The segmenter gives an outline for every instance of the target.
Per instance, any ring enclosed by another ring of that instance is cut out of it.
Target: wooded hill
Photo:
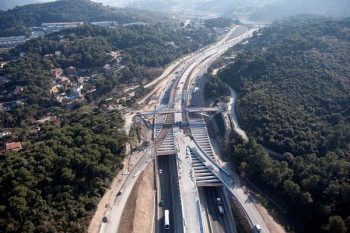
[[[350,229],[350,100],[350,19],[334,20],[336,19],[308,16],[301,16],[276,22],[270,27],[265,28],[253,37],[231,65],[230,65],[218,75],[239,93],[238,104],[238,118],[241,125],[257,142],[282,155],[281,162],[269,157],[259,144],[252,139],[250,143],[234,145],[233,157],[241,171],[257,182],[271,188],[289,203],[288,209],[304,224],[305,232],[325,231],[330,232],[346,232],[346,228]]]
[[[81,21],[86,23],[100,21],[115,21],[120,24],[122,24],[143,21],[143,22],[152,23],[163,21],[167,21],[166,17],[160,14],[155,14],[149,11],[127,9],[123,9],[108,7],[98,3],[88,0],[62,0],[58,1],[50,2],[49,3],[33,4],[22,6],[6,11],[0,11],[0,36],[4,36],[23,35],[28,33],[28,27],[39,26],[43,23],[58,22],[79,22]]]
[[[55,124],[45,124],[41,126],[40,134],[31,147],[21,152],[11,152],[1,153],[0,162],[0,226],[1,232],[85,232],[96,207],[105,190],[110,184],[112,179],[121,168],[124,155],[124,146],[127,139],[126,135],[117,130],[123,125],[123,121],[119,113],[115,112],[108,113],[97,110],[91,113],[77,112],[69,114],[62,114]]]

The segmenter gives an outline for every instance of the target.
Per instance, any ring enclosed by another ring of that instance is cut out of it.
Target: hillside
[[[60,1],[38,4],[31,4],[19,7],[6,11],[0,11],[0,35],[3,36],[22,35],[28,32],[28,27],[39,26],[43,23],[58,22],[81,21],[85,22],[108,21],[115,21],[120,24],[142,21],[150,22],[154,22],[167,19],[163,16],[139,10],[135,11],[128,9],[128,10],[109,7],[87,0],[76,0],[72,1],[66,0],[60,0]]]
[[[140,24],[107,28],[89,25],[64,30],[31,40],[11,50],[4,52],[1,56],[3,66],[0,70],[0,132],[7,132],[6,136],[0,138],[0,232],[85,232],[98,202],[113,178],[122,167],[122,162],[125,155],[125,144],[130,141],[124,132],[119,129],[123,126],[122,112],[130,112],[135,106],[136,99],[144,95],[148,91],[142,86],[162,73],[163,67],[182,55],[189,53],[215,40],[215,32],[210,37],[208,31],[178,28],[160,24]],[[18,151],[12,151],[5,145],[14,145],[9,142],[21,143]],[[130,96],[125,89],[136,85],[135,94]]]
[[[251,179],[272,189],[290,203],[288,209],[304,223],[305,232],[325,231],[330,232],[346,232],[345,224],[349,224],[350,206],[350,107],[350,19],[337,20],[310,16],[298,16],[300,17],[277,22],[253,37],[231,65],[219,73],[220,77],[239,92],[238,107],[238,117],[241,125],[256,141],[252,138],[250,143],[234,145],[233,159],[237,162],[241,172],[245,172]],[[270,158],[258,143],[281,154],[283,158],[280,162]]]

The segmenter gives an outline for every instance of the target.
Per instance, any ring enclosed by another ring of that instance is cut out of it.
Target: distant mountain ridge
[[[17,6],[21,6],[29,4],[41,3],[46,2],[51,2],[56,0],[2,0],[0,4],[0,10],[6,10],[11,9]]]
[[[269,4],[266,5],[252,14],[250,19],[255,20],[272,21],[279,18],[291,16],[299,14],[313,14],[326,16],[330,16],[343,17],[350,16],[350,1],[340,0],[334,0],[330,1],[326,0],[298,0],[292,1],[284,0]]]

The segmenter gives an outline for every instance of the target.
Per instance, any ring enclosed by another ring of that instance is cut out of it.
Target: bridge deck
[[[191,108],[177,109],[167,109],[159,110],[147,111],[139,112],[136,114],[143,115],[154,115],[165,114],[174,113],[191,112],[216,112],[220,110],[218,107],[202,107],[198,108],[194,107],[189,107]]]
[[[213,171],[208,168],[202,161],[201,157],[195,151],[191,149],[190,152],[192,164],[193,169],[194,169],[196,184],[198,186],[223,186],[223,184],[213,172]]]

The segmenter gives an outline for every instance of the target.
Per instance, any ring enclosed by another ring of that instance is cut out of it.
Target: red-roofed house
[[[22,147],[21,142],[10,142],[12,143],[7,143],[5,144],[6,150],[19,151],[23,148]]]

